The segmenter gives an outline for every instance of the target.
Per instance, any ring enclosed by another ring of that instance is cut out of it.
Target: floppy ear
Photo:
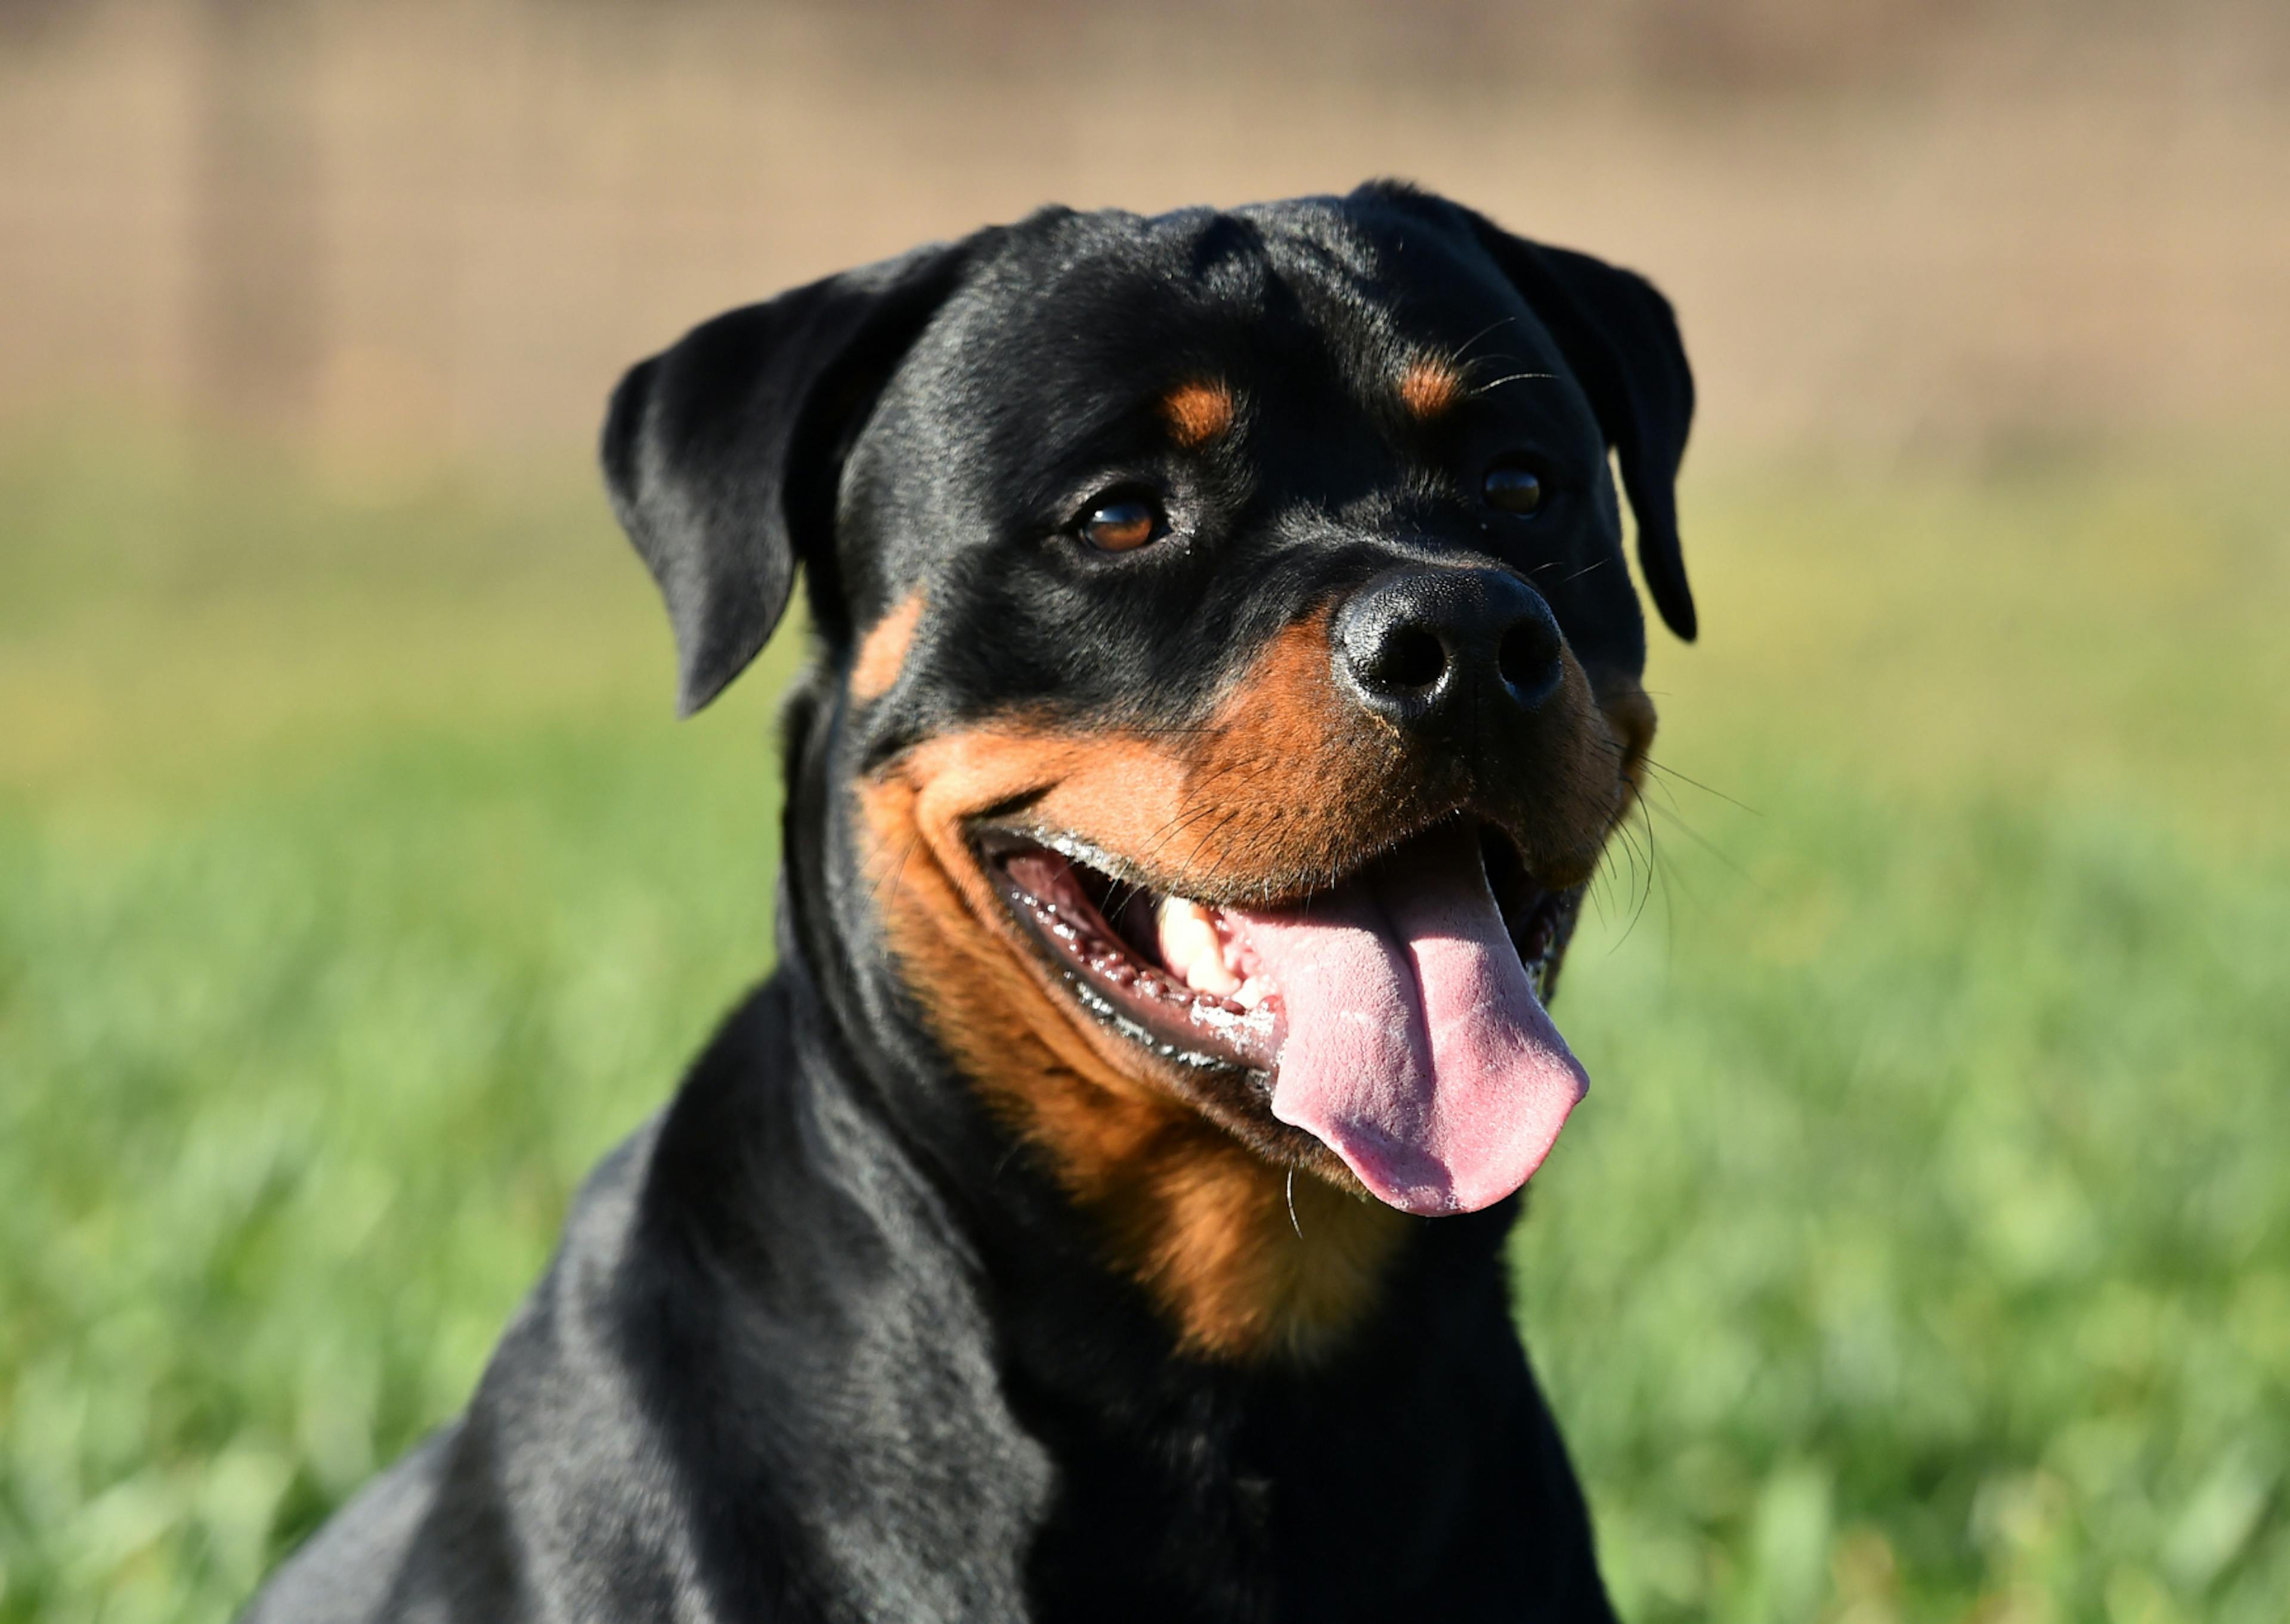
[[[1675,502],[1675,478],[1683,456],[1694,404],[1693,381],[1669,301],[1643,277],[1587,255],[1537,244],[1506,232],[1468,208],[1462,211],[1480,243],[1541,319],[1586,391],[1607,441],[1617,451],[1623,483],[1637,519],[1641,572],[1664,622],[1685,642],[1696,637],[1697,618],[1682,558]]]
[[[932,247],[820,281],[704,323],[668,350],[634,367],[615,388],[602,436],[601,458],[613,510],[661,588],[674,629],[680,668],[678,713],[688,716],[708,703],[754,659],[783,614],[799,560],[814,572],[814,604],[834,600],[832,528],[839,471],[852,443],[891,374],[953,289],[972,252],[969,243]]]

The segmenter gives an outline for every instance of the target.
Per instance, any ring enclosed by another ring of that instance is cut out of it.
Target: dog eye
[[[1167,531],[1166,518],[1157,503],[1142,496],[1127,496],[1095,503],[1079,524],[1081,537],[1098,550],[1117,553],[1133,550],[1154,540]]]
[[[1495,467],[1485,475],[1483,484],[1483,496],[1487,504],[1498,510],[1517,515],[1531,515],[1539,509],[1544,498],[1542,482],[1532,469],[1513,464]]]

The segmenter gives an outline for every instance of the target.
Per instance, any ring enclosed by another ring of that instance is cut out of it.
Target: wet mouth
[[[1007,907],[1081,1004],[1097,1018],[1167,1060],[1194,1068],[1231,1068],[1269,1074],[1285,1034],[1285,1011],[1277,992],[1261,976],[1251,978],[1236,964],[1236,935],[1218,910],[1115,876],[1116,860],[1070,836],[991,832],[981,843],[985,867]]]
[[[1064,834],[992,829],[980,836],[980,856],[1005,903],[1079,1002],[1094,1016],[1165,1060],[1190,1067],[1272,1072],[1286,1036],[1287,1009],[1276,975],[1253,949],[1248,916],[1124,878],[1121,860]],[[1509,837],[1490,824],[1476,830],[1480,863],[1510,944],[1541,997],[1549,997],[1571,931],[1581,890],[1549,890],[1536,884]],[[1309,917],[1317,897],[1309,893],[1286,900],[1284,908]]]
[[[1240,1070],[1261,1092],[1266,1114],[1325,1144],[1373,1196],[1422,1216],[1476,1211],[1516,1192],[1542,1162],[1588,1081],[1541,1004],[1571,925],[1575,894],[1537,887],[1501,830],[1452,819],[1395,848],[1322,891],[1256,906],[1214,906],[1125,878],[1119,860],[1054,832],[996,831],[981,840],[981,855],[1010,909],[1079,1003],[1096,1018],[1177,1065]]]

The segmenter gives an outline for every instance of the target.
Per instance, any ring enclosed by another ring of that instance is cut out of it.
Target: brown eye
[[[1165,529],[1165,520],[1157,504],[1145,498],[1125,498],[1100,503],[1089,511],[1079,528],[1083,538],[1100,551],[1124,552],[1140,548],[1157,539]]]
[[[1483,497],[1489,506],[1504,512],[1518,515],[1530,515],[1538,510],[1543,500],[1543,485],[1538,476],[1529,469],[1513,465],[1494,468],[1485,476],[1483,485]]]

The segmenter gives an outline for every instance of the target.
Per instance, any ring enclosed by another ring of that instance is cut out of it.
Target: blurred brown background
[[[58,412],[220,417],[343,452],[422,460],[585,444],[616,369],[707,314],[808,276],[1053,201],[1147,209],[1341,188],[1391,172],[1456,194],[1518,228],[1645,268],[1675,296],[1706,388],[1701,444],[1990,452],[2160,427],[2264,433],[2290,410],[2290,7],[2026,0],[1757,0],[1734,6],[1647,0],[1597,7],[1433,0],[1405,6],[859,0],[855,4],[447,0],[361,6],[266,0],[0,0],[0,423]]]

